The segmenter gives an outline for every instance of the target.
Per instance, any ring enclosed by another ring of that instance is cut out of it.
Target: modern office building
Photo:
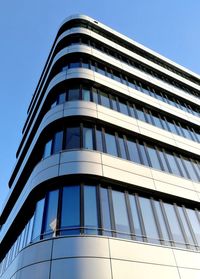
[[[10,190],[0,218],[1,227],[0,236],[0,279],[64,279],[145,279],[200,279],[200,273],[200,80],[199,76],[87,16],[79,15],[68,17],[60,27],[29,107],[21,141],[16,155],[17,159],[9,184]]]

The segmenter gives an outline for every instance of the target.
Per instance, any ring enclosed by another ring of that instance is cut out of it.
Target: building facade
[[[0,279],[39,278],[57,279],[65,278],[76,279],[142,279],[146,278],[179,279],[200,279],[200,135],[200,77],[184,68],[87,16],[80,15],[67,18],[60,27],[29,107],[21,141],[16,155],[17,160],[9,182],[10,191],[0,216]]]

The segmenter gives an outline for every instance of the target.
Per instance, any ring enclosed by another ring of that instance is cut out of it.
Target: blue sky
[[[86,14],[94,18],[167,57],[188,68],[200,74],[200,18],[199,14],[200,8],[200,0],[194,0],[189,1],[173,0],[164,1],[158,0],[143,0],[137,1],[125,0],[121,1],[115,0],[98,0],[94,1],[80,0],[36,0],[32,1],[22,0],[15,1],[7,0],[0,0],[0,115],[0,126],[1,130],[0,143],[0,207],[7,194],[7,183],[15,163],[15,154],[21,138],[21,131],[26,118],[26,112],[33,93],[36,86],[60,23],[69,15],[77,13]]]

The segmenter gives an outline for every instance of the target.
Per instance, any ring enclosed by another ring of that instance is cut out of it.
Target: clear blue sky
[[[0,126],[1,130],[0,143],[0,207],[7,193],[7,183],[15,163],[15,154],[21,138],[21,133],[22,127],[26,118],[26,111],[54,39],[59,25],[68,15],[79,13],[86,14],[94,18],[167,57],[192,70],[200,74],[200,0],[185,1],[179,0],[170,0],[166,1],[158,0],[142,0],[138,1],[130,0],[92,0],[36,0],[32,1],[22,0],[15,1],[7,0],[0,0],[0,101]]]

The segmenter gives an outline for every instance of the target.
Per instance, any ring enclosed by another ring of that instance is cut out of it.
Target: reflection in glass
[[[46,213],[45,211],[45,216],[44,229],[43,233],[55,236],[57,227],[57,217],[58,199],[58,194],[59,194],[58,190],[56,190],[48,193],[48,197],[46,206],[45,207]]]
[[[104,230],[103,233],[105,235],[111,235],[111,228],[110,211],[108,195],[108,190],[105,188],[100,188],[100,196],[101,204],[102,222],[102,226]]]
[[[32,236],[32,241],[38,241],[36,240],[40,239],[41,232],[42,226],[43,215],[44,209],[44,203],[45,199],[44,198],[42,199],[41,200],[37,202],[36,207],[34,221]]]
[[[115,225],[118,237],[120,236],[124,238],[130,238],[130,230],[128,218],[127,210],[126,206],[124,193],[117,191],[112,190],[113,207],[114,213]]]
[[[79,230],[80,224],[80,186],[76,185],[72,186],[67,186],[63,188],[62,202],[61,217],[61,234],[80,234],[80,228]]]
[[[84,188],[84,226],[86,227],[85,232],[88,234],[98,234],[97,231],[98,226],[97,207],[96,192],[96,188],[95,186],[91,186],[85,185]]]
[[[139,199],[142,215],[145,229],[147,237],[150,241],[151,242],[159,243],[159,237],[157,228],[151,204],[150,199],[145,198],[143,197],[139,197]]]

